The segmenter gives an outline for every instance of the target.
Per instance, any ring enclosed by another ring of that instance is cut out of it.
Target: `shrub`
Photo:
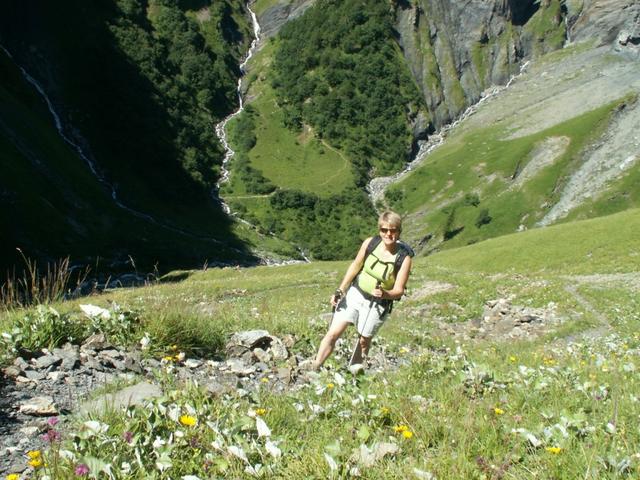
[[[2,332],[2,342],[8,354],[30,355],[44,348],[52,349],[67,342],[72,342],[83,339],[85,334],[85,327],[71,313],[61,314],[53,308],[41,305],[17,320],[10,332]]]
[[[483,225],[488,224],[492,221],[492,217],[489,214],[489,210],[485,208],[480,211],[476,219],[475,224],[477,228],[481,228]]]
[[[466,193],[464,197],[464,204],[467,206],[472,206],[477,207],[480,203],[480,199],[477,193]]]

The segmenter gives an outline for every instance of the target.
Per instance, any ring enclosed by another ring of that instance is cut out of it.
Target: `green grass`
[[[331,367],[303,388],[278,395],[267,377],[252,394],[214,397],[193,385],[182,386],[170,372],[159,372],[166,395],[148,405],[91,416],[110,426],[104,433],[89,434],[82,423],[86,418],[68,418],[67,429],[82,431],[71,448],[92,468],[100,469],[100,461],[111,463],[116,478],[177,478],[188,474],[250,479],[245,464],[227,452],[230,445],[242,447],[252,465],[262,463],[271,478],[347,478],[349,469],[357,467],[370,478],[419,478],[416,469],[439,478],[596,478],[601,479],[634,478],[640,467],[636,454],[640,445],[637,425],[640,357],[640,337],[637,332],[640,310],[634,284],[619,276],[611,280],[588,280],[574,276],[627,272],[637,283],[640,273],[640,209],[596,219],[564,224],[482,242],[471,246],[416,259],[410,282],[411,295],[399,303],[372,347],[405,360],[407,366],[353,379],[342,368],[345,360],[334,355],[328,363]],[[165,278],[175,283],[160,283],[143,288],[115,290],[106,295],[55,305],[62,311],[77,312],[77,303],[107,304],[107,299],[141,312],[141,331],[150,332],[156,356],[172,352],[170,344],[190,353],[218,354],[229,334],[247,328],[264,328],[277,335],[294,334],[298,340],[293,350],[311,356],[327,326],[319,317],[328,311],[328,299],[349,262],[324,262],[288,266],[177,272]],[[538,339],[502,342],[450,338],[437,328],[436,320],[453,324],[479,318],[488,299],[509,298],[514,305],[552,309],[565,321]],[[356,462],[354,452],[363,447],[373,448],[376,442],[395,443],[399,450],[366,468]],[[258,436],[256,414],[270,427],[269,439],[283,454],[277,460],[267,453],[267,438]],[[49,469],[59,468],[56,478],[68,478],[76,465],[66,461],[52,462],[54,452],[47,450]],[[133,448],[121,440],[125,432],[132,432],[146,468],[138,468]],[[600,325],[604,317],[611,335],[601,338],[579,337]],[[173,464],[164,475],[155,472],[155,462],[164,451]],[[435,294],[417,294],[433,282],[448,283],[452,288]],[[165,412],[174,411],[196,418],[194,426],[183,425]],[[4,331],[24,310],[0,315],[0,326]],[[152,445],[156,437],[173,438],[171,450]],[[121,474],[122,461],[132,465],[131,473]],[[338,465],[333,473],[325,453]],[[213,442],[222,448],[200,448]],[[349,346],[353,332],[349,330],[346,337]]]
[[[285,189],[296,189],[326,197],[340,192],[352,184],[354,180],[349,159],[341,152],[315,137],[312,131],[308,129],[301,133],[292,132],[283,125],[283,113],[276,103],[275,94],[269,83],[267,69],[273,52],[274,44],[267,44],[252,61],[249,81],[251,86],[248,95],[251,99],[250,104],[257,110],[256,123],[256,144],[249,152],[251,165],[262,172],[265,177],[278,187]],[[232,174],[231,192],[227,189],[227,195],[243,195],[244,189]],[[233,130],[233,119],[227,127]]]
[[[502,272],[506,271],[522,273],[537,272],[548,272],[574,274],[581,274],[619,272],[634,272],[640,270],[640,209],[634,209],[609,216],[537,229],[488,240],[476,245],[442,252],[431,257],[437,264],[455,268],[463,268],[475,271],[490,272]]]
[[[463,132],[453,136],[441,147],[428,157],[427,161],[403,180],[389,189],[390,194],[401,197],[391,205],[413,218],[404,235],[414,241],[431,232],[441,239],[451,209],[457,209],[451,229],[462,229],[459,233],[444,244],[445,248],[456,247],[513,232],[521,225],[530,228],[545,215],[548,207],[557,201],[563,185],[577,166],[577,158],[584,147],[606,128],[610,117],[618,106],[631,100],[627,97],[535,134],[510,140],[504,140],[505,130],[500,124],[479,131]],[[509,188],[514,173],[521,171],[530,159],[530,154],[540,142],[552,137],[566,137],[570,139],[569,145],[552,164],[546,166],[517,190]],[[492,219],[489,224],[477,228],[475,221],[481,209],[487,209]],[[464,194],[476,192],[481,200],[477,207],[464,204]],[[625,206],[638,206],[629,199]]]

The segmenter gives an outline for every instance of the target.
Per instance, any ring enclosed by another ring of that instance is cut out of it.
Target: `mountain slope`
[[[497,235],[569,219],[582,218],[622,210],[640,205],[637,190],[631,186],[637,183],[640,172],[638,155],[640,116],[637,99],[640,85],[636,75],[638,60],[611,45],[594,48],[587,44],[578,44],[533,62],[511,86],[482,103],[472,115],[449,133],[443,145],[432,152],[386,192],[388,202],[411,217],[408,235],[428,249],[461,245]]]
[[[186,2],[182,8],[175,2],[152,2],[145,5],[124,1],[91,6],[81,2],[69,2],[62,7],[45,2],[33,3],[9,2],[0,21],[0,41],[12,54],[11,59],[2,54],[4,74],[0,80],[7,101],[1,115],[4,150],[2,213],[12,227],[9,239],[4,235],[0,266],[13,265],[16,246],[24,249],[27,255],[47,260],[71,254],[75,260],[97,257],[120,261],[132,255],[143,269],[150,269],[158,260],[163,267],[202,264],[207,259],[236,262],[256,260],[236,237],[235,228],[210,195],[223,154],[212,125],[236,107],[237,61],[248,40],[248,21],[240,2]],[[32,84],[27,83],[15,65],[22,66],[45,93],[57,115],[61,134],[56,132],[54,118]],[[60,134],[77,146],[70,148]],[[82,160],[74,148],[82,149]]]

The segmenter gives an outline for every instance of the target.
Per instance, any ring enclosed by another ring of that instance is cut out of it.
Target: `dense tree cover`
[[[145,79],[151,83],[155,100],[168,115],[171,128],[171,138],[162,140],[171,142],[184,170],[202,187],[211,187],[217,179],[222,152],[212,126],[235,107],[236,99],[235,89],[237,70],[233,57],[219,44],[214,52],[195,20],[188,17],[180,8],[176,0],[153,0],[150,5],[149,20],[144,5],[134,0],[118,0],[117,4],[120,14],[111,23],[109,28],[119,47],[135,64]],[[225,2],[214,2],[210,8],[212,17],[218,20],[218,29],[222,28],[220,18],[224,13]],[[223,39],[222,33],[218,32],[218,38]]]
[[[37,79],[51,96],[70,135],[82,138],[109,182],[116,185],[121,199],[138,208],[159,207],[165,201],[173,206],[201,204],[218,177],[218,169],[224,155],[212,126],[237,107],[236,84],[239,75],[238,60],[250,37],[250,29],[240,0],[115,0],[107,2],[88,2],[73,0],[60,3],[37,0],[26,2],[9,0],[0,17],[0,40]]]
[[[273,86],[277,93],[279,103],[285,113],[285,124],[291,128],[300,128],[303,123],[312,125],[319,136],[344,149],[350,156],[360,175],[359,182],[363,186],[368,170],[375,166],[379,173],[388,173],[402,165],[406,161],[412,139],[409,127],[410,117],[420,109],[422,100],[394,40],[393,14],[388,3],[375,0],[321,0],[303,16],[286,24],[280,32],[279,47],[275,56]]]
[[[266,220],[266,229],[303,247],[313,258],[321,260],[341,259],[354,257],[362,241],[368,236],[375,233],[376,216],[365,193],[356,189],[352,189],[331,197],[323,198],[312,194],[294,190],[279,190],[269,200],[274,214]]]

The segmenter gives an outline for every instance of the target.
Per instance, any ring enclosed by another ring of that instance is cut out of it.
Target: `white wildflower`
[[[248,458],[247,458],[246,454],[242,448],[238,446],[233,445],[228,447],[228,452],[248,464],[249,464]]]
[[[258,417],[256,417],[256,427],[258,432],[258,436],[261,437],[267,437],[271,436],[271,431],[267,425],[262,418]]]
[[[281,457],[282,456],[282,452],[273,441],[267,440],[265,446],[266,449],[269,454],[276,459]]]
[[[338,470],[338,465],[335,460],[331,456],[326,453],[324,453],[325,460],[326,460],[328,464],[331,471],[333,472]]]
[[[111,318],[111,314],[109,310],[103,308],[98,306],[87,304],[78,305],[85,315],[91,318],[100,318],[104,320],[107,320]]]

